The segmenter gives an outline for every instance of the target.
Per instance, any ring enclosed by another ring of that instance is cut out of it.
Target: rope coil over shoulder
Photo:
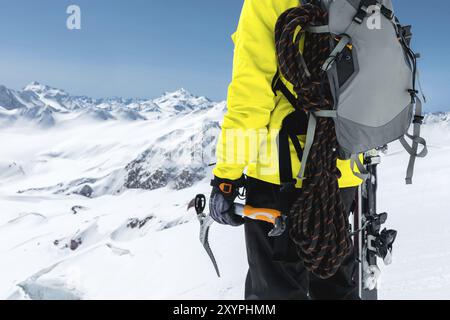
[[[349,230],[349,224],[340,195],[338,180],[341,174],[337,168],[338,150],[338,143],[335,131],[335,124],[332,118],[322,117],[316,117],[314,113],[319,112],[332,115],[333,99],[326,75],[322,68],[332,52],[330,34],[324,33],[315,34],[307,33],[304,54],[300,52],[299,46],[301,37],[308,28],[327,25],[328,21],[328,13],[315,4],[306,4],[301,7],[290,9],[281,15],[277,23],[275,33],[277,54],[281,74],[293,85],[297,98],[296,105],[308,113],[310,122],[314,122],[315,126],[314,139],[310,139],[311,145],[306,147],[308,162],[302,164],[302,171],[306,177],[303,182],[303,192],[290,210],[291,226],[290,234],[307,269],[319,278],[326,279],[334,276],[352,249],[352,242]],[[301,31],[297,33],[300,27]]]

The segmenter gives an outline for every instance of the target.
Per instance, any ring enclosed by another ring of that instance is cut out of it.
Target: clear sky
[[[215,100],[224,100],[231,74],[233,46],[230,37],[236,28],[243,0],[0,0],[0,83],[12,88],[19,89],[34,80],[64,89],[70,93],[95,97],[117,96],[130,97],[155,97],[166,91],[170,91],[182,87],[198,95],[205,95]],[[450,110],[450,0],[394,0],[401,20],[414,25],[416,35],[415,46],[423,55],[422,68],[422,80],[425,91],[429,98],[428,111]],[[82,12],[82,31],[69,31],[66,27],[66,8],[72,4],[80,5]]]

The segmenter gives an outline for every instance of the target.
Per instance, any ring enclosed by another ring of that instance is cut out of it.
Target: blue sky
[[[183,87],[199,95],[206,95],[215,100],[225,99],[231,72],[233,47],[230,36],[236,28],[243,0],[29,0],[0,0],[0,84],[17,89],[34,80],[64,89],[72,94],[87,95],[95,97],[117,96],[132,97],[155,97],[164,92]],[[450,90],[450,45],[448,33],[450,29],[450,2],[445,0],[395,0],[398,14],[402,21],[414,24],[416,49],[422,53],[422,80],[426,94],[429,98],[428,111],[450,110],[450,98],[447,94]],[[72,4],[80,5],[82,12],[82,31],[69,31],[66,27],[66,8]]]

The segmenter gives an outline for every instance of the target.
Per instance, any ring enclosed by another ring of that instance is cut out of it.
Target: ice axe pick
[[[277,237],[283,234],[286,229],[286,222],[285,218],[280,211],[272,209],[254,208],[248,205],[235,204],[235,214],[245,218],[272,223],[274,227],[269,234],[270,237]],[[221,277],[217,261],[212,251],[209,241],[209,234],[210,228],[214,221],[211,216],[204,213],[206,206],[206,195],[200,194],[196,196],[194,204],[198,219],[200,223],[200,241],[205,249],[212,262],[218,277]]]

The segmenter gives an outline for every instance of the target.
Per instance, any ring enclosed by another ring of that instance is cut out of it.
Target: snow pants
[[[245,297],[248,300],[359,300],[358,285],[355,278],[358,264],[355,250],[347,257],[337,274],[331,278],[326,280],[319,279],[307,271],[297,253],[293,242],[286,231],[282,237],[272,238],[267,235],[273,227],[269,223],[247,219],[245,225],[245,232],[249,270],[247,277]],[[278,209],[279,191],[279,186],[274,185],[254,179],[249,178],[247,189],[247,204],[257,208],[263,208]],[[342,199],[349,215],[355,202],[357,194],[357,188],[341,189]],[[301,192],[299,188],[289,201],[293,204]]]

